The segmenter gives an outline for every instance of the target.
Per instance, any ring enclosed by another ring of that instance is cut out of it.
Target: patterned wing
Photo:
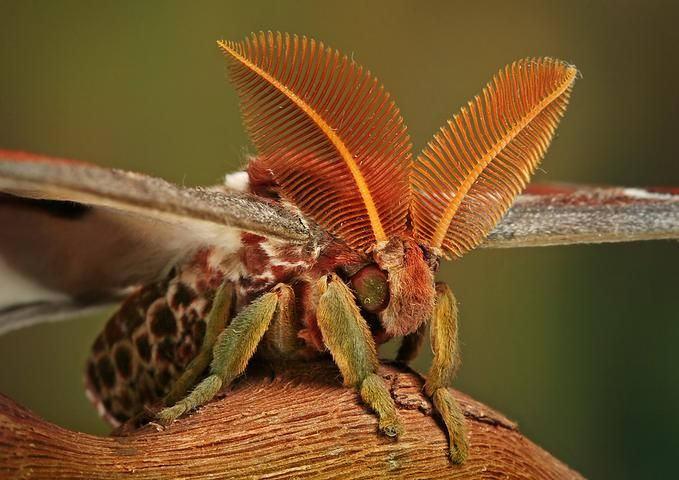
[[[459,257],[479,244],[498,222],[524,187],[548,148],[558,124],[565,111],[577,72],[575,68],[560,61],[546,58],[520,60],[500,71],[481,93],[477,96],[438,132],[416,161],[411,181],[414,192],[412,215],[415,237],[422,244],[430,246],[447,257]]]
[[[243,42],[218,42],[230,61],[230,74],[239,94],[244,122],[257,151],[273,173],[282,195],[319,224],[358,250],[369,250],[374,244],[404,232],[406,225],[410,194],[408,179],[411,145],[398,109],[373,76],[344,55],[312,39],[271,32],[254,34]]]

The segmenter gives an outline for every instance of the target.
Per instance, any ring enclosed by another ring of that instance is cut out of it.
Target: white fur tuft
[[[225,175],[224,181],[224,185],[229,188],[236,191],[245,192],[249,191],[249,177],[247,171],[239,171]]]

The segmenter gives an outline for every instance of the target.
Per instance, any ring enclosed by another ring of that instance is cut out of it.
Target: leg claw
[[[390,418],[388,419],[381,419],[379,422],[379,430],[385,435],[391,438],[397,438],[404,433],[404,428],[402,424],[398,418]]]
[[[468,455],[468,445],[466,433],[466,425],[464,415],[457,402],[446,388],[437,388],[431,395],[434,405],[445,425],[448,432],[449,442],[449,455],[452,462],[456,464],[460,464],[464,462]]]
[[[450,445],[449,454],[451,462],[455,464],[461,464],[465,462],[468,456],[468,444],[465,436],[455,435],[455,438],[450,438]]]
[[[177,404],[175,405],[164,409],[159,412],[156,416],[156,418],[160,424],[165,426],[169,425],[186,412],[186,408],[181,404]]]

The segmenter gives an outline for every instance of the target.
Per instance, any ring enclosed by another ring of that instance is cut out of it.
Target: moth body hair
[[[239,171],[226,174],[224,178],[224,186],[232,190],[243,192],[249,192],[250,185],[248,172],[244,171]]]

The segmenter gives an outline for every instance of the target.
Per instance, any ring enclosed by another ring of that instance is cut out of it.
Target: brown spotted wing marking
[[[171,272],[164,280],[144,286],[128,297],[108,322],[104,330],[95,340],[86,368],[87,394],[103,417],[111,424],[117,425],[140,413],[144,408],[158,403],[168,391],[170,386],[200,349],[205,332],[206,325],[204,320],[211,307],[214,292],[224,279],[224,273],[211,258],[212,250],[202,250],[188,263]]]

